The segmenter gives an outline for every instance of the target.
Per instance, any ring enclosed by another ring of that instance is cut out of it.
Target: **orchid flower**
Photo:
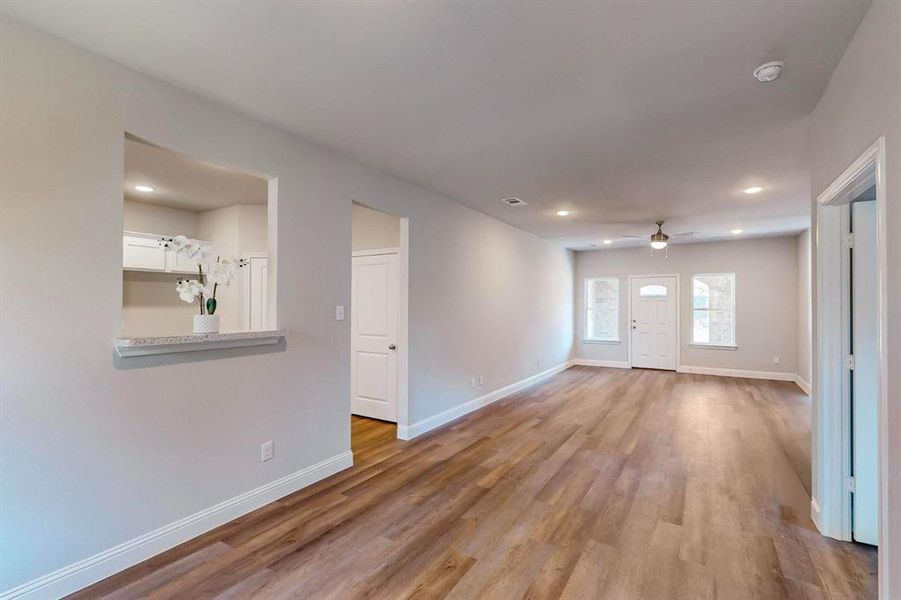
[[[187,303],[191,303],[200,296],[204,294],[209,294],[209,289],[196,279],[179,279],[176,289],[181,300]]]
[[[199,240],[187,237],[183,235],[178,235],[171,241],[171,247],[181,256],[191,261],[202,262],[205,260],[206,254],[209,250],[209,246],[202,244]]]
[[[207,278],[207,284],[220,285],[229,285],[236,278],[238,269],[238,261],[229,257],[219,257],[218,262],[208,265],[208,269],[206,274]]]

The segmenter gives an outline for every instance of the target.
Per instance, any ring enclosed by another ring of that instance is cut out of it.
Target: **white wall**
[[[396,247],[400,247],[400,218],[395,215],[372,209],[354,203],[352,207],[352,251],[371,250]]]
[[[188,304],[180,300],[175,290],[179,274],[133,271],[122,271],[122,336],[148,336],[187,335],[192,333],[192,318],[199,310],[197,303]]]
[[[181,234],[190,237],[197,236],[199,212],[155,205],[143,202],[123,200],[123,229],[129,231],[173,236]]]
[[[681,286],[680,305],[680,364],[686,366],[794,373],[797,365],[797,240],[793,236],[756,239],[674,245],[669,248],[668,259],[657,253],[652,259],[648,247],[576,252],[575,335],[575,358],[620,362],[629,360],[628,275],[679,273]],[[737,350],[691,347],[691,278],[694,273],[736,272],[736,332]],[[585,343],[584,278],[615,275],[620,281],[620,344]],[[780,365],[773,364],[772,357],[780,356]]]
[[[811,204],[815,209],[816,197],[880,136],[886,136],[886,224],[888,232],[896,231],[901,225],[901,3],[889,0],[876,0],[872,4],[811,116],[810,137],[812,192]],[[891,563],[885,574],[891,574],[889,588],[881,591],[885,598],[901,598],[901,485],[901,469],[898,462],[901,455],[901,332],[898,319],[901,309],[901,239],[890,234],[887,239],[888,359],[888,433],[889,478],[885,483],[890,501],[889,539],[881,541],[881,552],[891,545]],[[813,497],[821,497],[823,493],[818,469],[824,460],[823,440],[815,436],[813,447]],[[817,335],[814,316],[814,378],[816,374]],[[814,424],[823,415],[818,414],[815,389]],[[816,257],[814,252],[812,272],[816,272]]]
[[[5,551],[0,569],[0,590],[20,584],[349,450],[349,321],[334,321],[335,305],[350,303],[351,199],[410,218],[410,414],[416,421],[565,361],[572,345],[572,254],[427,190],[340,157],[286,133],[88,53],[8,19],[0,17],[0,128],[3,132],[0,222],[0,368],[3,418],[0,424],[0,517]],[[124,362],[114,359],[112,341],[121,329],[122,135],[126,131],[175,151],[278,178],[277,225],[269,229],[270,266],[277,271],[278,325],[292,331],[285,345],[259,350],[228,350]],[[275,440],[275,460],[259,463],[259,443]],[[471,391],[468,377],[484,373],[487,390]]]
[[[808,385],[812,385],[811,367],[812,337],[812,310],[811,299],[813,287],[811,276],[811,235],[809,229],[798,236],[798,340],[797,373]]]

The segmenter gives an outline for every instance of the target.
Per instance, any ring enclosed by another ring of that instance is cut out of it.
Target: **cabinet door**
[[[161,246],[159,237],[127,235],[123,236],[123,269],[163,271],[166,269],[166,250]]]
[[[167,250],[165,254],[166,270],[170,272],[181,273],[196,275],[198,272],[198,263],[180,256],[174,250]]]

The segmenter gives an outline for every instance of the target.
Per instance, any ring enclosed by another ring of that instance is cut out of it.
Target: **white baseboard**
[[[409,440],[493,403],[503,398],[537,383],[572,366],[572,361],[567,361],[556,366],[498,389],[442,412],[407,426],[398,426],[398,439]]]
[[[794,382],[805,392],[808,396],[812,396],[812,389],[811,384],[804,379],[804,378],[799,375],[795,375]]]
[[[781,372],[772,372],[734,369],[688,366],[681,365],[677,368],[677,372],[697,374],[729,377],[772,380],[783,381],[796,381],[797,376],[793,373]]]
[[[820,507],[816,499],[812,498],[811,501],[811,518],[815,525],[818,531],[821,533],[823,532],[821,517],[822,512]]]
[[[602,360],[577,358],[570,361],[573,365],[586,366],[602,367],[626,369],[632,368],[630,363],[627,361],[616,361]]]
[[[56,599],[77,591],[241,516],[347,468],[353,466],[353,453],[349,450],[340,454],[254,489],[73,564],[1,593],[0,600],[33,600]]]

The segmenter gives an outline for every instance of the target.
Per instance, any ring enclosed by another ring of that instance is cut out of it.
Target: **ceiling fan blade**
[[[617,237],[623,239],[627,238],[636,239],[645,239],[649,237],[647,236],[641,236],[625,235],[621,235]]]
[[[684,232],[672,234],[669,234],[669,238],[670,237],[691,236],[700,234],[698,233],[700,232],[693,231],[689,231],[691,232]]]

